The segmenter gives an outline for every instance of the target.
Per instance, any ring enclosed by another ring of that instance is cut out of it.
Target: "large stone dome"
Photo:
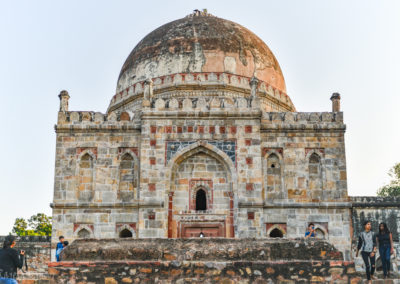
[[[223,74],[227,76],[236,75],[239,80],[250,82],[251,77],[256,77],[260,82],[264,82],[265,89],[272,88],[273,96],[285,105],[280,111],[291,111],[296,110],[286,94],[285,81],[279,64],[272,52],[262,40],[249,30],[236,23],[216,17],[204,12],[196,12],[183,18],[166,24],[156,29],[143,38],[132,51],[123,65],[118,80],[116,93],[109,107],[115,106],[125,96],[123,92],[129,92],[129,88],[140,82],[150,79],[161,78],[164,83],[164,76],[194,74],[196,81],[196,74]]]

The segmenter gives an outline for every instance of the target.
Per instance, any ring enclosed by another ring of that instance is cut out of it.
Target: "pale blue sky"
[[[350,195],[374,195],[377,189],[388,181],[387,173],[391,166],[400,161],[400,84],[400,1],[321,1],[214,1],[53,1],[0,1],[0,117],[1,123],[0,162],[0,234],[8,234],[16,217],[28,217],[38,212],[51,213],[49,205],[52,199],[55,149],[54,126],[59,105],[58,93],[63,89],[70,91],[70,110],[89,110],[105,112],[114,91],[121,66],[132,49],[145,35],[161,25],[187,15],[194,9],[206,8],[214,15],[237,22],[251,30],[267,43],[280,63],[286,82],[288,92],[298,111],[331,111],[330,96],[332,92],[340,91],[347,130],[346,137],[346,149],[348,172],[348,187]]]

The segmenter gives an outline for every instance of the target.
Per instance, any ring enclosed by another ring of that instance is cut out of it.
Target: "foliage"
[[[26,220],[23,218],[16,218],[12,231],[12,233],[13,233],[19,236],[23,236],[26,235],[27,227],[28,226]]]
[[[52,227],[51,220],[52,218],[48,216],[43,213],[39,213],[32,216],[27,221],[23,218],[16,218],[12,231],[12,233],[21,236],[51,236]]]
[[[400,196],[400,163],[395,164],[390,170],[388,174],[392,179],[389,184],[382,187],[377,191],[377,195],[385,197],[390,196]]]

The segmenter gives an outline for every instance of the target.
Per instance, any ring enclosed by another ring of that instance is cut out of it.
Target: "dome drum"
[[[154,96],[152,99],[174,97],[178,98],[193,97],[212,97],[216,96],[223,97],[249,97],[251,93],[250,78],[243,76],[226,73],[203,72],[201,73],[188,73],[168,75],[152,79]],[[294,111],[295,109],[288,95],[278,90],[265,82],[259,81],[257,87],[257,95],[265,105],[262,109],[266,111]],[[121,108],[133,108],[132,112],[141,106],[137,103],[132,103],[143,98],[145,80],[136,83],[115,95],[112,99],[109,107],[108,112],[112,112]]]

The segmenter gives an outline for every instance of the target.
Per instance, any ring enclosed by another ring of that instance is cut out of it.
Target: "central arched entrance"
[[[231,168],[232,164],[226,161],[227,157],[223,157],[223,153],[215,151],[212,145],[199,145],[191,149],[187,149],[177,153],[177,157],[172,161],[170,176],[170,188],[168,204],[168,237],[173,238],[212,237],[234,237],[233,181]]]

